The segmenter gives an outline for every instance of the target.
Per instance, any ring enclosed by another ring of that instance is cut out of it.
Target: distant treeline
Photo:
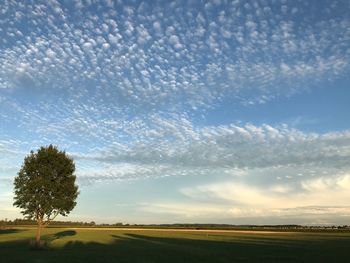
[[[32,226],[30,225],[36,226],[37,224],[36,220],[20,219],[9,220],[5,219],[6,220],[0,220],[0,226]],[[79,227],[79,226],[83,227],[84,226],[89,227],[94,226],[96,225],[94,221],[89,222],[69,221],[53,221],[49,223],[51,224],[49,225],[56,226],[75,226]]]
[[[119,223],[108,224],[106,223],[98,224],[93,221],[89,222],[75,221],[52,221],[49,227],[93,227],[104,228],[108,227],[125,228],[158,228],[165,229],[169,228],[174,229],[195,229],[199,230],[204,229],[229,230],[258,230],[281,231],[285,230],[288,231],[293,230],[297,231],[310,230],[350,230],[350,225],[346,225],[338,226],[334,225],[320,226],[310,226],[289,224],[287,225],[243,225],[221,224],[185,224],[181,223],[169,224],[128,224],[117,222]],[[15,226],[36,226],[37,222],[34,220],[20,219],[10,220],[4,219],[6,220],[0,220],[0,228]]]

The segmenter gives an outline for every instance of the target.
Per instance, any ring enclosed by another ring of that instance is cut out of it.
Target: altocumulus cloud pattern
[[[336,222],[336,216],[350,216],[350,135],[349,126],[344,129],[323,127],[325,131],[298,128],[287,118],[277,123],[273,117],[258,121],[244,117],[227,117],[231,111],[244,111],[261,107],[267,109],[278,101],[309,94],[316,102],[321,85],[326,94],[332,94],[332,85],[337,81],[346,79],[349,75],[350,47],[350,1],[271,1],[267,0],[245,1],[79,1],[2,1],[0,6],[0,188],[4,189],[0,195],[0,205],[4,213],[13,213],[7,200],[12,196],[11,183],[26,153],[31,149],[52,143],[67,150],[77,161],[79,182],[88,188],[95,184],[121,184],[125,181],[172,180],[183,182],[173,189],[174,197],[166,202],[133,200],[136,212],[148,214],[177,216],[179,220],[207,220],[218,219],[229,223],[234,218],[252,219],[265,218],[267,214],[278,217],[281,223],[288,218],[299,218],[300,222],[317,223]],[[322,215],[322,221],[315,222],[315,215]],[[289,110],[280,107],[269,112]]]

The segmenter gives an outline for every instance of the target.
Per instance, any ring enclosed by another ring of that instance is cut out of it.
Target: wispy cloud
[[[211,168],[234,168],[249,169],[284,166],[292,166],[301,167],[310,165],[320,167],[339,169],[347,167],[347,162],[350,152],[350,135],[349,131],[320,134],[314,133],[306,133],[295,129],[291,129],[286,126],[273,127],[268,125],[257,126],[249,124],[244,126],[232,125],[211,126],[195,127],[190,120],[182,116],[171,118],[163,118],[157,115],[146,120],[136,119],[137,125],[132,129],[132,123],[127,125],[129,134],[132,139],[125,142],[121,141],[112,146],[91,155],[81,156],[81,158],[91,158],[99,161],[113,163],[124,162],[172,165],[181,164],[182,167],[190,168],[194,167]]]

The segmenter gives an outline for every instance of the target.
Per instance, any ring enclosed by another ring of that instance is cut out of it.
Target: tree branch
[[[49,223],[55,219],[58,215],[59,214],[59,210],[57,210],[52,218],[50,218],[50,214],[48,217],[45,223],[44,224],[45,226],[49,225]]]

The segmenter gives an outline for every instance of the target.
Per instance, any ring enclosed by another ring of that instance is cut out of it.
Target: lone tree
[[[50,145],[46,147],[42,147],[36,152],[31,151],[29,155],[25,157],[24,162],[14,182],[14,205],[22,209],[21,213],[28,219],[36,220],[38,225],[35,242],[36,247],[41,247],[40,237],[42,228],[49,224],[58,215],[67,216],[71,210],[75,207],[78,194],[78,187],[75,183],[76,177],[74,174],[75,170],[75,165],[73,160],[63,151],[59,151],[56,146]]]

